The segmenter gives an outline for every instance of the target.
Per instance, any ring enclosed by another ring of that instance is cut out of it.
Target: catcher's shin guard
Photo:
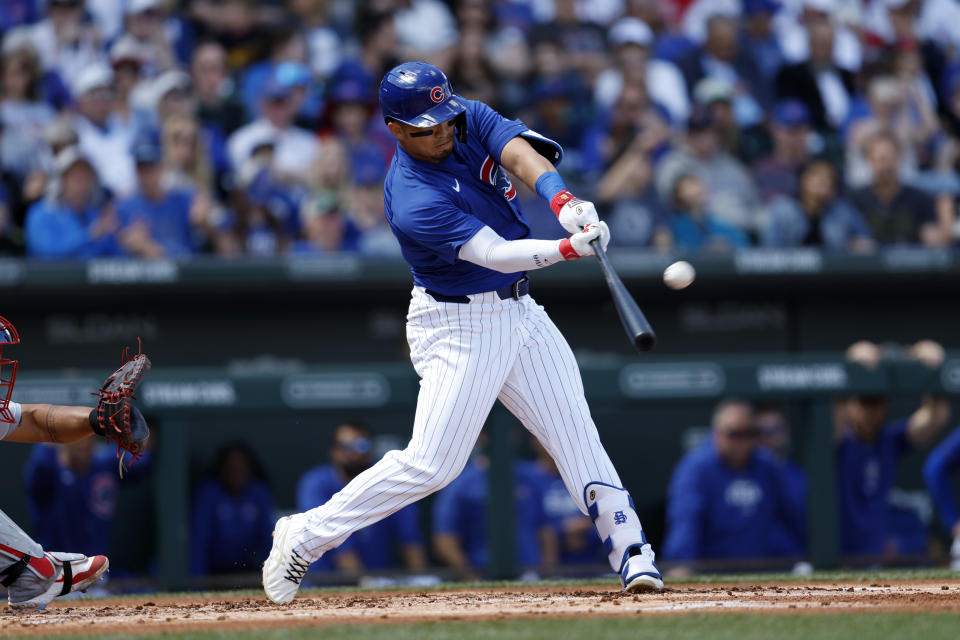
[[[645,537],[631,497],[625,489],[598,482],[591,482],[584,488],[584,495],[589,514],[605,547],[611,567],[619,574],[623,588],[630,591],[663,589],[662,577],[654,561],[654,552]]]
[[[4,513],[0,510],[0,583],[11,592],[26,592],[28,597],[44,592],[60,573],[59,568],[45,555],[41,546],[32,539]]]

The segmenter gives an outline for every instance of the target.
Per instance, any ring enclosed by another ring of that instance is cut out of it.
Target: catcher
[[[107,379],[97,394],[99,398],[96,409],[42,404],[19,404],[11,401],[18,365],[17,361],[3,358],[2,347],[20,343],[15,326],[0,316],[0,440],[27,443],[68,443],[97,434],[117,442],[121,473],[126,452],[135,459],[143,452],[149,431],[141,412],[133,403],[134,393],[142,377],[150,368],[149,360],[143,353],[127,360],[125,364]],[[14,608],[42,608],[56,597],[87,589],[108,569],[109,563],[105,556],[87,557],[81,554],[45,551],[0,510],[0,583],[8,590],[8,603]]]

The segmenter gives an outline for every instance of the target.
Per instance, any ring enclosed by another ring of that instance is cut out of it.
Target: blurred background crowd
[[[595,200],[621,247],[721,251],[747,246],[780,247],[814,246],[833,251],[871,252],[888,245],[951,247],[960,235],[956,214],[960,180],[960,3],[949,0],[4,0],[0,13],[0,253],[69,260],[105,256],[164,257],[350,253],[386,257],[399,251],[383,219],[381,185],[395,145],[379,114],[376,89],[384,72],[401,60],[424,59],[446,70],[458,94],[486,102],[565,146],[561,171],[576,194]],[[536,236],[559,237],[563,232],[531,193],[522,193]]]
[[[675,425],[684,434],[685,450],[673,467],[662,510],[643,514],[647,532],[669,577],[730,570],[791,570],[801,575],[809,570],[810,467],[793,438],[811,428],[802,419],[791,422],[788,406],[726,397],[713,407],[703,425]],[[833,460],[838,518],[836,534],[844,563],[854,566],[920,566],[945,563],[960,572],[960,427],[951,428],[951,405],[946,395],[926,395],[913,405],[894,405],[884,396],[858,395],[833,398]],[[333,425],[325,454],[321,442],[316,449],[317,466],[298,469],[295,495],[284,495],[272,485],[257,453],[240,439],[222,442],[213,458],[193,466],[189,531],[190,568],[196,584],[238,585],[253,581],[270,548],[274,522],[281,513],[310,510],[328,500],[399,442],[358,419]],[[382,585],[398,581],[427,585],[444,579],[473,580],[490,575],[492,556],[490,522],[490,456],[484,432],[464,472],[440,492],[358,532],[311,566],[307,582]],[[110,554],[114,579],[156,572],[149,531],[156,526],[148,517],[137,527],[124,526],[121,540],[113,531],[115,518],[122,518],[114,448],[87,439],[70,445],[35,445],[22,473],[35,535],[42,544]],[[561,576],[599,576],[607,573],[603,546],[589,517],[578,511],[551,457],[534,437],[515,437],[516,458],[512,464],[512,536],[517,573],[522,580]],[[845,359],[871,371],[884,361],[911,361],[938,371],[946,355],[940,343],[924,340],[907,345],[858,342],[847,348]],[[153,482],[150,453],[132,467],[125,488],[139,495],[138,517],[150,513],[141,485]],[[925,487],[917,492],[898,489],[903,482]],[[907,456],[919,457],[922,464],[904,464]],[[140,542],[128,558],[131,538]]]

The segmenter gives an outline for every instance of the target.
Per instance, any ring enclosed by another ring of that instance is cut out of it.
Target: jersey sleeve
[[[433,517],[432,528],[434,534],[458,534],[459,508],[459,489],[462,484],[459,478],[439,492],[433,506]]]
[[[395,213],[392,221],[395,226],[413,241],[441,257],[447,264],[454,264],[457,260],[460,248],[485,226],[481,221],[456,207],[451,201],[439,201],[424,203],[411,202]]]
[[[885,426],[882,437],[889,442],[896,454],[899,455],[914,448],[910,442],[908,435],[909,420],[905,418],[892,421]]]
[[[2,440],[19,426],[22,416],[22,408],[20,404],[11,401],[8,406],[13,418],[13,422],[11,423],[0,421],[0,440]]]
[[[952,473],[960,471],[960,428],[957,428],[931,453],[924,465],[923,471],[924,479],[942,522],[949,531],[960,521],[960,495],[956,494],[953,482]]]
[[[418,504],[414,503],[405,507],[394,514],[396,528],[395,531],[398,542],[403,545],[418,545],[423,543],[419,525],[420,515]]]
[[[529,130],[525,124],[519,120],[509,120],[482,102],[473,101],[470,105],[468,123],[468,135],[476,135],[480,143],[497,163],[501,163],[501,153],[504,147],[510,140],[525,133]]]

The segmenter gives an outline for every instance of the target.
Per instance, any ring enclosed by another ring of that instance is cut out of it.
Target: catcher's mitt
[[[124,350],[124,364],[106,379],[96,394],[99,398],[96,410],[96,432],[116,442],[118,446],[117,454],[120,460],[120,473],[123,474],[125,453],[130,453],[134,461],[144,452],[149,433],[149,429],[142,414],[133,402],[138,384],[151,366],[149,358],[142,352],[130,358],[129,350]]]

